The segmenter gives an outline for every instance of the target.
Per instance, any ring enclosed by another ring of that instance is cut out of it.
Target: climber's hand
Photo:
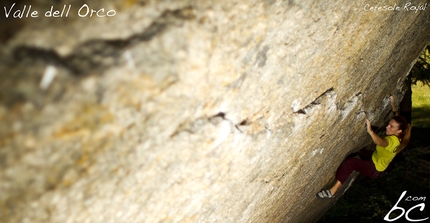
[[[372,127],[370,122],[367,118],[366,120],[367,127],[367,131],[369,134],[373,133]]]

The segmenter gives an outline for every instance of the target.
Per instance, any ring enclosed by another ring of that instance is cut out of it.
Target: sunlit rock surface
[[[366,114],[375,126],[381,126],[390,116],[388,96],[402,97],[404,80],[414,61],[430,38],[430,8],[413,11],[403,8],[408,1],[397,1],[401,10],[369,11],[371,7],[393,6],[393,1],[315,1],[243,0],[75,1],[54,1],[33,0],[19,4],[30,4],[42,14],[52,6],[61,10],[64,4],[72,4],[69,17],[57,18],[2,19],[2,44],[0,52],[0,222],[314,222],[332,205],[332,201],[320,201],[314,195],[332,181],[336,169],[348,153],[358,149],[370,142],[365,130]],[[94,9],[116,10],[113,17],[79,17],[78,11],[84,3]],[[3,1],[2,10],[5,5],[9,11],[13,1]]]

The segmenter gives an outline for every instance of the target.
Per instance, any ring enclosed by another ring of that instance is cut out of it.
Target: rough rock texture
[[[334,203],[318,200],[314,194],[333,180],[335,170],[347,154],[369,143],[364,124],[365,113],[375,126],[382,126],[390,114],[387,97],[391,94],[402,97],[404,80],[414,61],[430,38],[430,7],[417,11],[408,11],[402,7],[410,1],[397,1],[400,11],[366,11],[364,6],[392,6],[394,1],[330,1],[230,0],[141,0],[79,1],[71,1],[72,8],[67,18],[2,19],[3,31],[0,68],[0,222],[314,222]],[[76,12],[85,3],[94,9],[116,10],[115,17],[80,18]],[[53,1],[25,1],[41,12],[48,10]],[[55,7],[61,9],[68,1],[56,1]],[[420,1],[411,1],[411,5],[419,5]]]

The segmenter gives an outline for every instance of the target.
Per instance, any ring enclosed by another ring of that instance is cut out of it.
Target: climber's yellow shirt
[[[376,150],[372,155],[372,160],[374,164],[377,171],[382,172],[387,168],[389,164],[395,156],[396,154],[396,148],[400,145],[400,141],[399,140],[396,136],[392,135],[384,137],[388,142],[388,147],[376,146]]]

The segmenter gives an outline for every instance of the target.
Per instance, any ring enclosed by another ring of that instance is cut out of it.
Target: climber
[[[393,96],[390,96],[391,107],[395,117],[391,119],[386,127],[386,136],[382,138],[373,132],[370,121],[366,118],[367,131],[376,145],[376,150],[374,151],[361,149],[360,154],[361,159],[355,158],[348,158],[341,164],[336,173],[336,183],[329,189],[324,189],[317,193],[317,197],[322,199],[325,198],[332,198],[353,171],[354,170],[370,178],[377,178],[388,166],[393,159],[401,150],[405,148],[409,141],[411,132],[411,125],[407,123],[406,119],[399,115],[394,104],[394,100]]]

